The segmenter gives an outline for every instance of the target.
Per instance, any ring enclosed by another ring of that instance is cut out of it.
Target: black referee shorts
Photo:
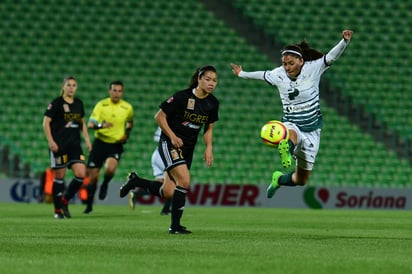
[[[96,138],[93,143],[92,150],[89,155],[89,157],[87,163],[87,167],[92,168],[101,168],[104,164],[107,158],[111,157],[117,159],[115,160],[120,161],[121,155],[122,154],[124,150],[123,148],[123,144],[112,143],[108,143],[104,142],[99,139]]]

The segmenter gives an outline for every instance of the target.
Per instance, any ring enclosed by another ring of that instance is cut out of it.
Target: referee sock
[[[290,186],[297,186],[295,185],[297,184],[293,183],[292,176],[294,172],[293,170],[292,172],[285,174],[279,177],[278,182],[279,185]]]
[[[103,180],[102,185],[108,185],[110,181],[111,181],[114,176],[113,175],[109,175],[105,174]]]
[[[83,183],[84,178],[74,177],[74,178],[69,185],[69,186],[66,193],[65,192],[64,198],[66,201],[70,201],[78,191],[82,185]]]
[[[180,222],[181,217],[182,217],[186,200],[186,195],[188,191],[188,189],[178,186],[177,186],[174,191],[172,202],[171,223],[171,228],[174,229],[178,229],[181,227]]]
[[[52,188],[53,202],[55,210],[60,210],[62,206],[62,204],[61,199],[62,199],[65,188],[64,180],[62,179],[54,179],[53,182]]]
[[[93,184],[88,184],[86,188],[87,190],[87,199],[86,203],[87,207],[92,207],[97,186]]]

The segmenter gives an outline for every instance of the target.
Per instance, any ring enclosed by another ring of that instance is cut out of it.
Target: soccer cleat
[[[160,213],[160,215],[168,215],[172,212],[168,209],[162,209]]]
[[[125,184],[123,184],[120,188],[120,197],[122,198],[126,196],[129,192],[131,190],[137,187],[137,182],[138,176],[135,172],[131,172],[128,176],[128,178]]]
[[[100,187],[99,192],[99,196],[98,194],[99,200],[103,200],[105,199],[107,195],[108,185],[107,183],[103,183]]]
[[[185,228],[187,227],[182,226],[177,227],[179,228],[169,228],[169,234],[190,234],[193,233]]]
[[[62,198],[62,207],[61,205],[63,213],[66,218],[71,218],[71,216],[70,212],[68,208],[68,201],[66,199]]]
[[[282,166],[286,169],[290,168],[292,163],[292,158],[291,154],[289,150],[290,148],[288,142],[288,140],[284,139],[279,142],[278,149],[280,155],[281,161]]]
[[[267,191],[267,198],[272,198],[277,190],[281,187],[280,186],[278,183],[278,181],[279,177],[283,175],[283,173],[279,171],[275,171],[272,176],[272,181],[270,185],[268,186]]]
[[[93,211],[92,206],[87,206],[85,210],[83,212],[84,214],[88,214],[92,212]]]
[[[130,191],[129,194],[129,207],[134,210],[135,208],[136,202],[137,196],[136,198],[136,193],[134,191]]]
[[[64,219],[64,215],[61,213],[55,213],[54,216],[55,219]]]

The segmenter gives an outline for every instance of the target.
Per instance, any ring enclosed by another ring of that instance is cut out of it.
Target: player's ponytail
[[[297,56],[295,57],[301,58],[305,61],[310,61],[318,59],[324,56],[323,55],[323,54],[317,50],[310,47],[308,43],[305,41],[301,41],[300,43],[286,46],[284,50],[281,51],[282,56],[287,54]]]
[[[305,61],[309,61],[316,60],[323,57],[324,54],[315,49],[311,48],[307,42],[306,41],[302,41],[296,46],[298,46],[302,49],[303,57],[303,58]]]

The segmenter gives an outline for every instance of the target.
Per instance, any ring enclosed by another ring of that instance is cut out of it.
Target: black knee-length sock
[[[95,194],[96,190],[96,185],[92,184],[88,184],[86,188],[87,190],[87,201],[86,203],[88,207],[91,207],[93,204]]]
[[[67,191],[64,196],[65,200],[68,201],[74,197],[74,196],[78,191],[82,185],[83,184],[83,180],[84,178],[75,177],[71,182],[68,187]]]
[[[138,177],[136,182],[136,186],[142,188],[147,192],[151,194],[159,197],[163,197],[160,190],[163,184],[161,182],[148,180],[143,178]]]
[[[64,180],[60,179],[54,179],[52,187],[53,202],[55,210],[56,210],[60,211],[62,204],[61,199],[62,199],[65,188]]]
[[[188,191],[188,189],[179,186],[178,185],[174,191],[174,192],[172,200],[172,204],[171,223],[171,228],[174,229],[179,229],[181,225],[180,226],[180,221],[183,214],[185,204],[186,200],[186,195]]]

